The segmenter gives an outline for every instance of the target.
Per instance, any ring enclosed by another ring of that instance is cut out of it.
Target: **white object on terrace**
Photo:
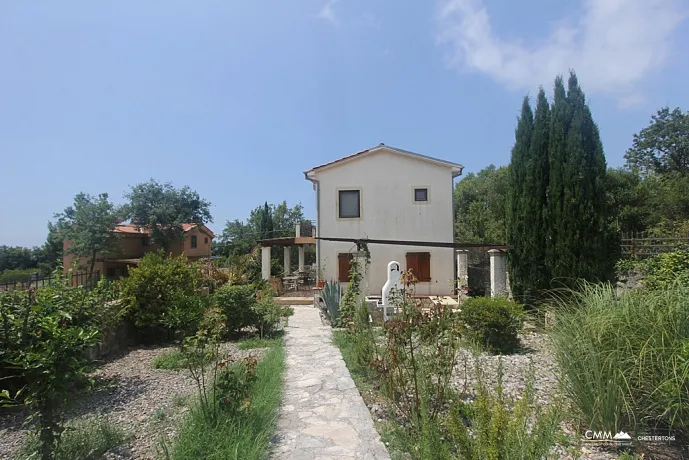
[[[388,321],[387,308],[389,304],[389,296],[392,289],[400,290],[401,288],[400,284],[401,274],[400,264],[395,261],[390,261],[387,266],[387,280],[382,289],[382,304],[384,321]]]

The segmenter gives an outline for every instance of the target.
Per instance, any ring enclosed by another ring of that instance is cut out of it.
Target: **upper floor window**
[[[204,244],[208,244],[208,239],[206,236],[204,239]]]
[[[414,191],[414,201],[417,202],[427,202],[428,200],[428,189],[426,188],[415,188]]]
[[[361,203],[360,190],[338,190],[338,214],[339,218],[361,218]]]
[[[191,248],[197,248],[197,237],[196,235],[192,235],[191,238]]]

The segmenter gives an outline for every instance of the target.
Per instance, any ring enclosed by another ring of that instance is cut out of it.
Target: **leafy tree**
[[[152,241],[158,244],[167,252],[174,243],[182,240],[184,235],[182,224],[187,223],[205,224],[213,221],[210,212],[210,202],[201,198],[198,193],[187,186],[177,190],[170,182],[162,184],[152,179],[150,181],[131,187],[131,191],[125,197],[130,201],[124,208],[124,214],[134,225],[150,229]]]
[[[645,172],[656,172],[662,174],[674,172],[684,176],[689,176],[689,112],[684,112],[679,108],[670,111],[669,107],[664,107],[651,117],[650,125],[641,130],[638,134],[634,134],[633,145],[625,154],[628,166],[639,168]]]
[[[4,246],[0,246],[0,272],[7,270],[23,270],[33,268],[36,266],[32,252],[29,248],[19,247],[13,247],[2,245]]]
[[[74,205],[68,207],[61,213],[56,215],[60,232],[64,239],[73,241],[68,252],[79,257],[88,258],[90,262],[89,277],[92,276],[96,260],[97,254],[103,254],[112,250],[116,244],[117,236],[113,231],[118,222],[119,211],[108,199],[108,193],[103,193],[96,197],[80,192],[74,199]]]
[[[274,229],[272,213],[271,208],[266,201],[260,213],[259,231],[262,239],[272,238]]]
[[[456,184],[454,193],[455,211],[455,238],[457,242],[470,243],[501,243],[507,240],[505,230],[505,197],[507,185],[507,168],[503,166],[496,168],[493,164],[476,173],[469,173]]]

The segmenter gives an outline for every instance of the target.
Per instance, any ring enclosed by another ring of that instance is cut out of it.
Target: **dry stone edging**
[[[332,342],[331,328],[322,325],[318,309],[312,307],[294,306],[295,313],[286,329],[286,369],[283,395],[271,458],[289,460],[314,460],[349,459],[386,460],[390,457],[374,427],[369,411],[363,401],[337,347]]]

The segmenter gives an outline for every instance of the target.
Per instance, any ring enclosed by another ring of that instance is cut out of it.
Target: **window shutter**
[[[406,253],[406,266],[407,270],[411,270],[417,281],[422,282],[427,282],[431,281],[430,270],[430,253]]]
[[[431,282],[430,265],[430,253],[419,253],[418,256],[419,273],[418,277],[419,281],[424,282]]]
[[[350,282],[350,260],[354,257],[349,253],[339,253],[338,256],[338,280],[341,282]]]
[[[406,267],[407,271],[411,271],[418,280],[419,275],[418,258],[418,253],[406,253]]]

